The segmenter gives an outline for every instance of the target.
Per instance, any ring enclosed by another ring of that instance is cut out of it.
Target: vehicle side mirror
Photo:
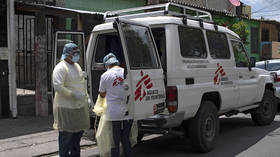
[[[248,66],[253,67],[257,66],[256,65],[256,58],[254,57],[250,57],[250,65]]]

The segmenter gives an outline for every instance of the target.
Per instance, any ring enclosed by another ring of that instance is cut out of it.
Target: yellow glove
[[[94,106],[93,113],[94,111],[96,115],[99,116],[100,116],[104,113],[105,113],[107,106],[106,102],[106,98],[102,98],[99,94],[96,102]]]

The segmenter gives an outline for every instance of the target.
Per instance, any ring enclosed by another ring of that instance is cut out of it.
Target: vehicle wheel
[[[201,152],[205,153],[210,151],[214,148],[216,140],[217,136],[218,138],[220,124],[219,121],[218,112],[216,107],[213,102],[209,101],[203,101],[195,117],[189,121],[188,131],[189,133],[190,139],[194,147],[200,152]]]
[[[277,111],[277,107],[275,102],[275,98],[273,92],[270,90],[266,89],[264,94],[263,99],[260,106],[254,111],[251,114],[252,119],[255,124],[260,126],[265,125],[269,125],[274,119]]]

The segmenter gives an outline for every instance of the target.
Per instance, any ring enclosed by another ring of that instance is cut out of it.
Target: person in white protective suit
[[[64,47],[60,62],[56,65],[53,71],[53,78],[52,78],[55,95],[53,104],[53,108],[54,122],[53,127],[59,131],[58,139],[59,147],[59,157],[80,157],[80,141],[83,134],[83,130],[90,128],[89,115],[89,110],[88,97],[85,78],[85,74],[82,70],[78,63],[80,56],[80,51],[77,45],[73,43],[67,43]]]
[[[113,146],[111,149],[111,157],[120,157],[120,143],[122,144],[124,156],[127,157],[131,157],[132,155],[131,149],[130,134],[131,128],[133,121],[132,117],[129,116],[128,110],[128,106],[124,102],[124,90],[123,86],[124,74],[124,69],[119,66],[119,62],[114,54],[110,53],[104,57],[103,62],[107,70],[106,72],[102,74],[100,81],[99,92],[100,97],[104,98],[106,95],[106,99],[107,107],[105,113],[105,120],[111,122],[112,130]]]

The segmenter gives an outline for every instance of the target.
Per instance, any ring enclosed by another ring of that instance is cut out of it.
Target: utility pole
[[[18,113],[17,112],[17,104],[16,85],[16,59],[15,40],[15,25],[14,23],[15,19],[15,15],[14,0],[7,0],[9,8],[8,15],[9,20],[8,25],[8,29],[9,51],[9,56],[8,60],[9,70],[9,93],[10,97],[9,99],[11,114],[13,118],[16,118]]]
[[[36,112],[36,116],[47,116],[48,114],[48,95],[47,74],[47,55],[46,46],[45,46],[47,41],[46,38],[46,21],[45,8],[44,6],[40,6],[40,11],[35,13],[36,28],[35,37],[35,48],[36,54],[35,52],[36,72],[36,83],[35,96]],[[45,0],[38,0],[39,3],[44,4],[45,4]]]

